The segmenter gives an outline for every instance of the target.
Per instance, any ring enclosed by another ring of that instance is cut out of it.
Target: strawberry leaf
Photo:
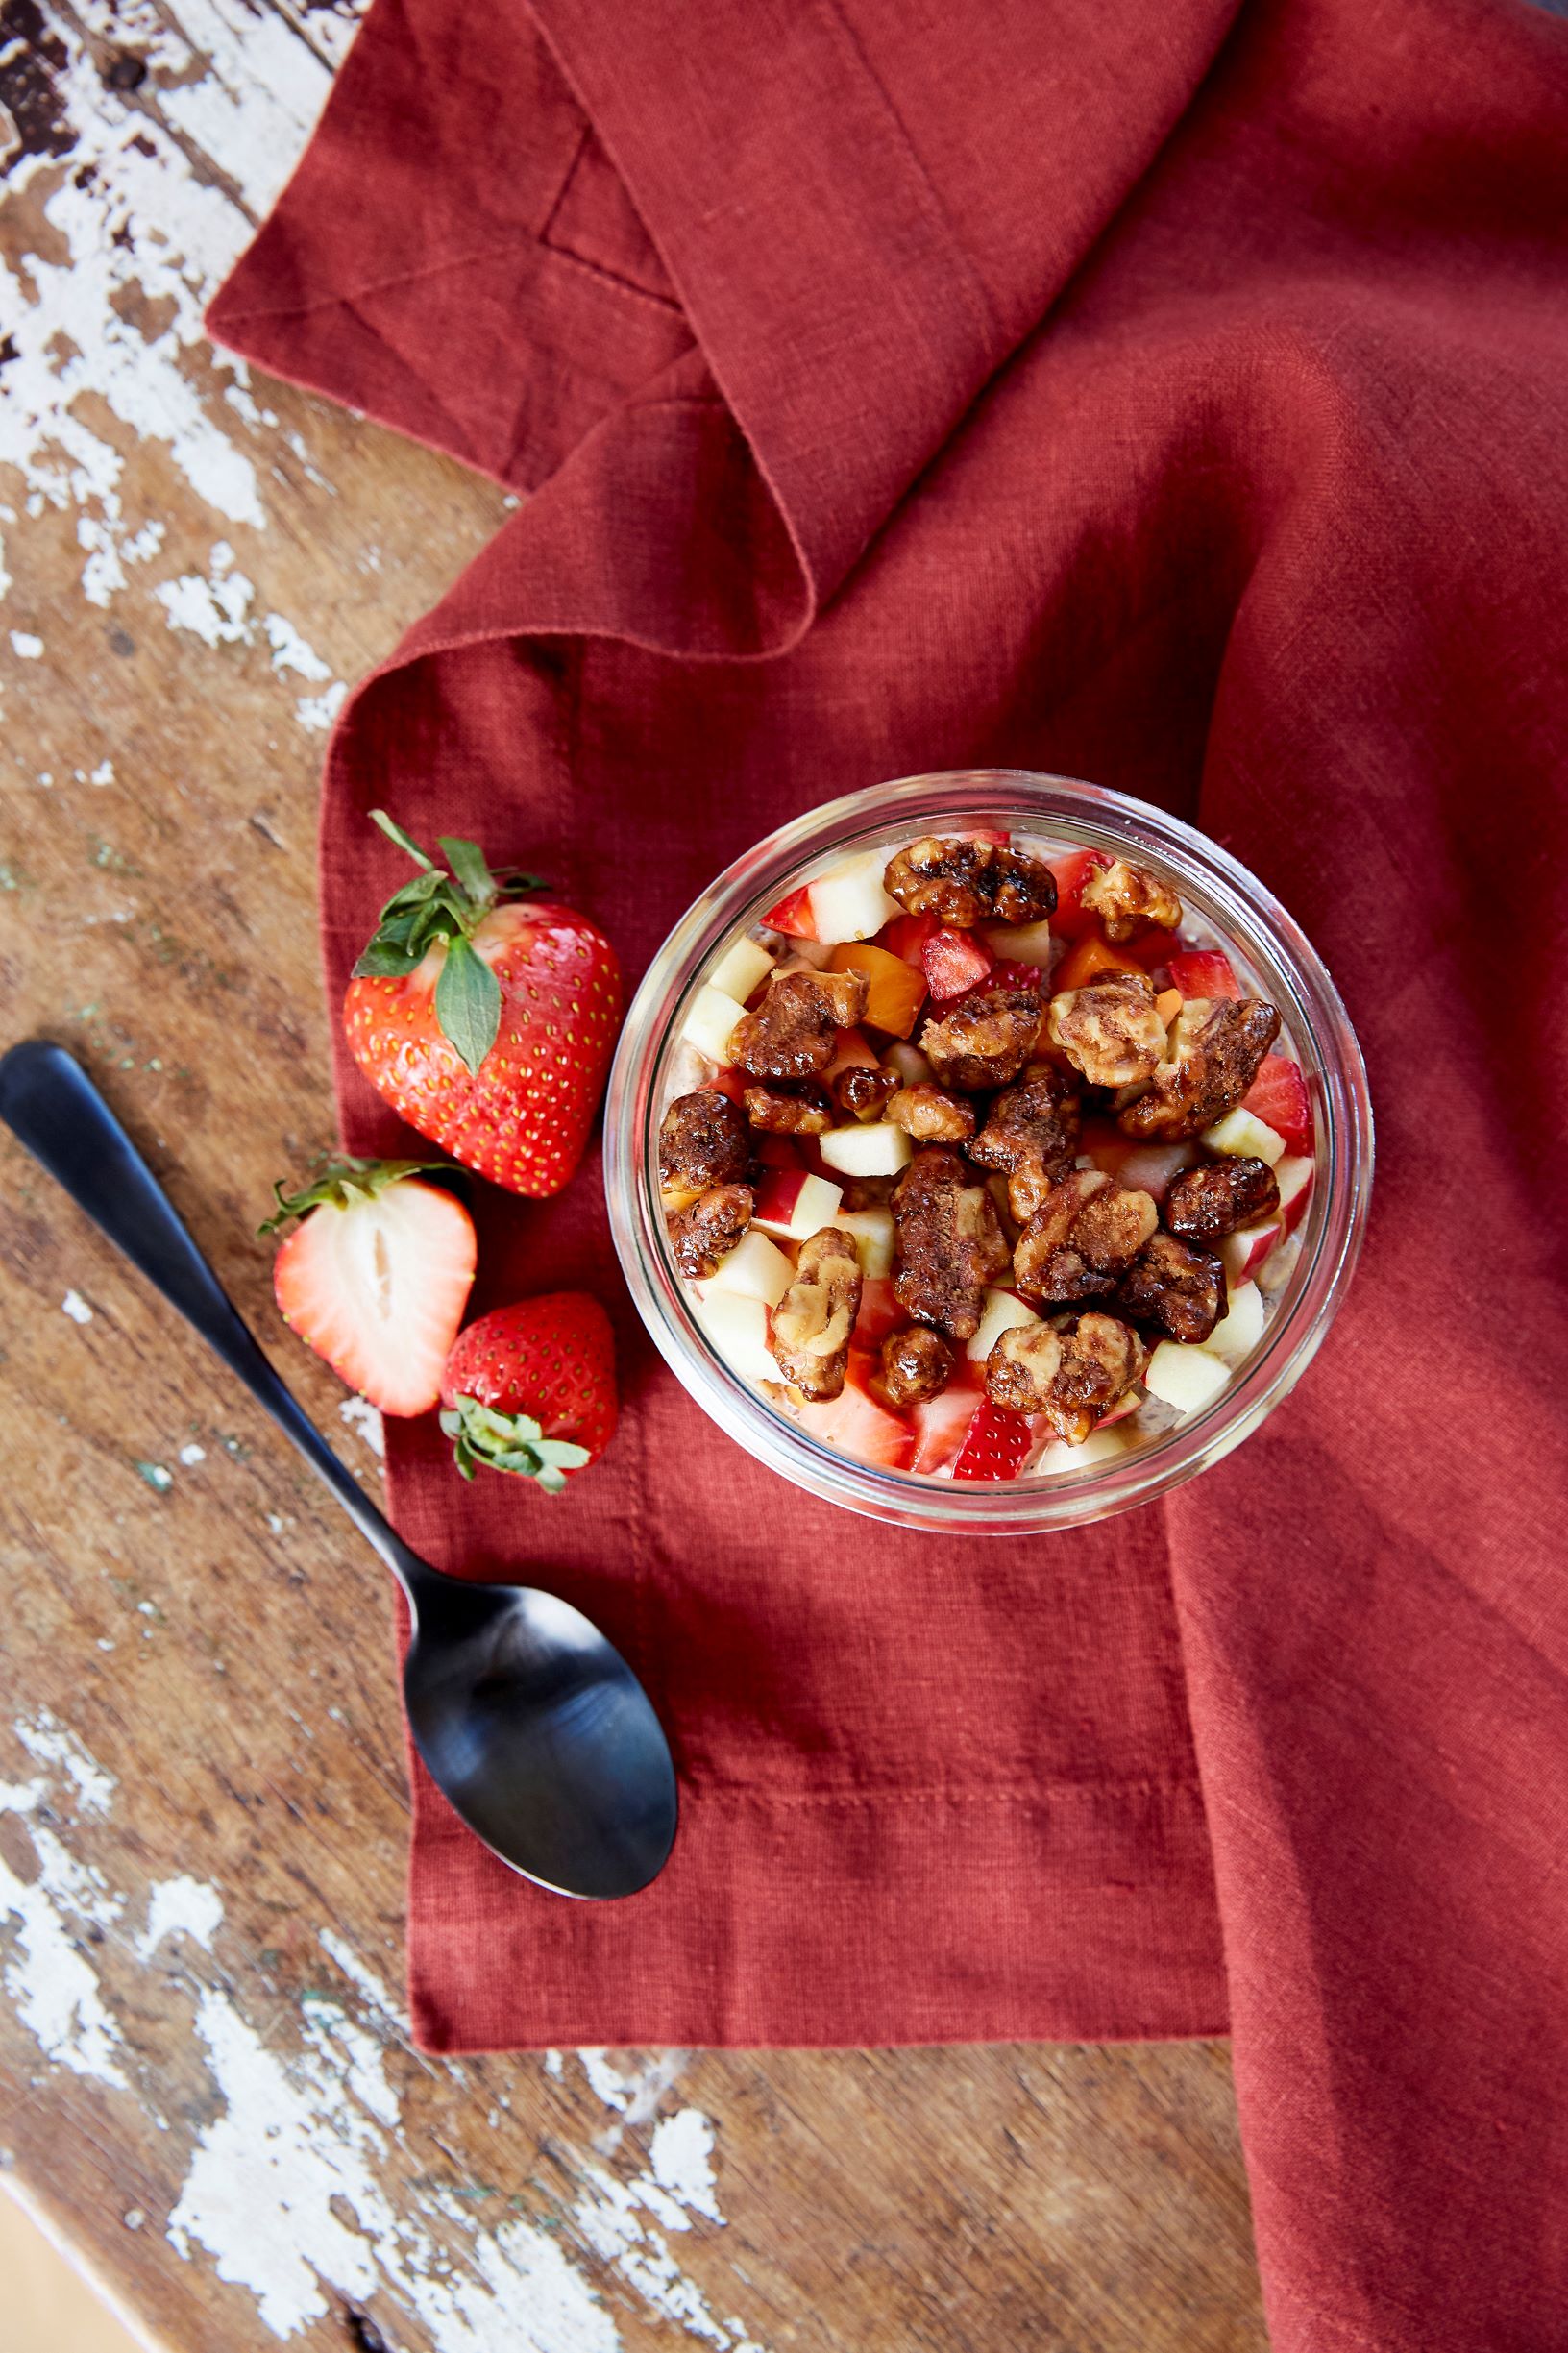
[[[258,1238],[275,1233],[291,1220],[304,1217],[322,1205],[344,1210],[373,1198],[404,1178],[416,1175],[456,1176],[461,1173],[453,1164],[442,1162],[385,1161],[336,1155],[324,1159],[312,1183],[295,1193],[286,1193],[282,1181],[275,1181],[273,1189],[277,1207],[274,1215],[257,1229]]]
[[[499,1033],[502,995],[496,975],[461,935],[451,940],[435,989],[434,1007],[439,1027],[453,1045],[471,1073],[478,1074]]]
[[[529,1478],[547,1493],[559,1493],[566,1483],[566,1472],[585,1467],[592,1458],[588,1449],[569,1441],[544,1438],[538,1421],[524,1413],[504,1414],[487,1407],[470,1395],[459,1394],[454,1407],[440,1413],[440,1428],[453,1442],[453,1462],[463,1478],[472,1480],[478,1465]]]
[[[478,845],[467,839],[453,837],[439,837],[439,846],[454,876],[471,901],[477,906],[486,908],[493,903],[498,895],[498,886]]]
[[[434,864],[404,830],[384,810],[375,809],[370,812],[373,821],[389,839],[414,860],[419,867],[428,871],[434,871]]]
[[[352,976],[401,977],[414,969],[422,960],[424,951],[399,944],[379,932],[352,968]]]

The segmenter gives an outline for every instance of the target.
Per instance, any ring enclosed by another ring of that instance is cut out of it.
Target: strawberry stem
[[[292,1219],[302,1218],[323,1205],[344,1210],[360,1206],[408,1176],[432,1173],[448,1178],[461,1173],[453,1164],[444,1162],[387,1161],[336,1155],[325,1158],[313,1182],[295,1193],[286,1193],[281,1180],[272,1186],[277,1206],[275,1213],[257,1229],[258,1238],[278,1232]]]
[[[493,873],[478,844],[462,837],[440,837],[439,846],[452,870],[440,868],[384,810],[369,812],[378,827],[418,866],[419,873],[384,902],[376,931],[353,968],[354,976],[403,977],[415,969],[433,945],[446,950],[433,1000],[437,1021],[470,1071],[477,1074],[498,1035],[502,1006],[501,988],[483,958],[471,947],[474,932],[499,900],[521,896],[544,887],[539,877],[514,870]]]
[[[565,1473],[583,1467],[592,1459],[588,1449],[571,1442],[544,1437],[539,1422],[528,1415],[501,1413],[469,1395],[458,1394],[453,1408],[441,1411],[440,1428],[453,1442],[454,1465],[465,1479],[472,1480],[478,1465],[529,1478],[547,1493],[558,1494],[566,1484]]]

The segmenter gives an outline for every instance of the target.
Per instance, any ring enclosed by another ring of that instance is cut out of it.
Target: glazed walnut
[[[1060,1329],[1043,1322],[1015,1327],[1001,1334],[986,1361],[986,1394],[1001,1409],[1043,1416],[1056,1435],[1070,1444],[1080,1444],[1140,1376],[1147,1362],[1148,1350],[1138,1335],[1116,1317],[1090,1310]]]
[[[706,1189],[693,1202],[669,1217],[668,1230],[675,1261],[682,1275],[693,1281],[708,1278],[738,1242],[749,1223],[753,1206],[752,1189],[743,1184],[725,1184]]]
[[[753,1129],[772,1134],[823,1134],[835,1124],[835,1115],[825,1088],[811,1082],[804,1082],[794,1088],[755,1083],[744,1088],[745,1115]]]
[[[1169,1034],[1172,1059],[1160,1065],[1146,1092],[1119,1112],[1122,1131],[1137,1137],[1175,1140],[1200,1134],[1244,1097],[1280,1028],[1279,1013],[1263,1000],[1193,999],[1183,1006]]]
[[[1199,1345],[1210,1337],[1227,1306],[1227,1281],[1220,1260],[1166,1233],[1155,1233],[1121,1278],[1112,1298],[1119,1312],[1175,1341]]]
[[[968,1092],[1004,1086],[1017,1077],[1033,1053],[1040,1034],[1042,1007],[1037,991],[1028,985],[1002,982],[972,990],[943,1017],[927,1019],[919,1042],[942,1085]]]
[[[955,1366],[954,1351],[936,1332],[918,1324],[888,1335],[882,1341],[878,1367],[871,1375],[868,1385],[875,1399],[892,1409],[904,1409],[932,1398],[945,1387]]]
[[[810,1400],[828,1401],[840,1396],[845,1385],[849,1337],[859,1311],[863,1277],[853,1238],[840,1228],[826,1227],[801,1245],[795,1280],[771,1312],[771,1351],[784,1376]]]
[[[1234,1155],[1181,1173],[1167,1190],[1163,1208],[1164,1222],[1172,1234],[1192,1242],[1215,1240],[1272,1214],[1280,1205],[1279,1188],[1273,1170],[1261,1159]]]
[[[1049,1064],[1032,1064],[1017,1083],[994,1096],[986,1122],[968,1149],[968,1157],[980,1165],[1006,1175],[1009,1210],[1017,1222],[1023,1225],[1041,1205],[1054,1181],[1066,1173],[1074,1157],[1079,1126],[1079,1102],[1066,1078]]]
[[[715,1089],[703,1089],[679,1097],[670,1104],[659,1128],[658,1157],[661,1184],[668,1192],[689,1193],[744,1180],[748,1164],[749,1147],[745,1117],[734,1102]]]
[[[1132,940],[1151,926],[1175,932],[1183,920],[1183,905],[1172,890],[1157,877],[1117,858],[1105,868],[1096,869],[1083,884],[1082,903],[1099,915],[1107,940],[1118,944]]]
[[[963,1142],[973,1135],[976,1123],[974,1107],[971,1102],[933,1085],[919,1084],[897,1091],[886,1106],[886,1118],[920,1142]]]
[[[992,1200],[956,1151],[934,1145],[919,1152],[894,1186],[891,1202],[895,1230],[895,1296],[906,1312],[954,1339],[967,1340],[978,1330],[985,1287],[1008,1268],[1009,1253]]]
[[[913,915],[935,915],[945,924],[967,927],[982,923],[1024,924],[1051,915],[1057,903],[1055,877],[1045,863],[1010,848],[964,837],[923,837],[896,855],[886,868],[884,885],[889,894]]]
[[[1048,1037],[1090,1084],[1117,1088],[1152,1078],[1166,1052],[1166,1032],[1156,1007],[1156,992],[1143,971],[1102,971],[1079,989],[1059,993],[1051,999],[1048,1014]]]
[[[1109,1292],[1157,1229],[1158,1213],[1154,1200],[1145,1192],[1126,1189],[1101,1170],[1074,1169],[1055,1184],[1025,1225],[1014,1254],[1015,1278],[1020,1291],[1044,1301],[1070,1301]]]
[[[828,1083],[840,1112],[846,1117],[863,1123],[881,1119],[887,1102],[899,1091],[900,1081],[897,1072],[881,1066],[848,1065]]]
[[[753,1078],[789,1081],[809,1078],[825,1067],[835,1055],[837,1029],[857,1023],[865,1010],[869,983],[864,972],[825,973],[798,971],[774,974],[760,1006],[741,1018],[730,1048],[737,1065]]]

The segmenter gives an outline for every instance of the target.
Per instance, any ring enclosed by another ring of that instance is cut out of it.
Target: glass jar
[[[819,807],[767,837],[722,872],[674,927],[650,965],[626,1017],[606,1094],[604,1162],[608,1207],[617,1253],[639,1312],[671,1369],[722,1433],[795,1484],[865,1515],[970,1533],[1033,1532],[1083,1524],[1152,1500],[1217,1461],[1256,1430],[1299,1380],[1324,1337],[1352,1275],[1364,1230],[1373,1171],[1372,1115],[1363,1062],[1344,1007],[1321,961],[1291,916],[1238,862],[1185,822],[1127,797],[1070,779],[1012,770],[967,770],[893,781]],[[1188,928],[1213,933],[1246,984],[1274,1005],[1306,1078],[1315,1121],[1315,1173],[1290,1267],[1259,1342],[1217,1400],[1109,1461],[988,1484],[870,1467],[831,1450],[779,1412],[719,1357],[695,1318],[669,1247],[659,1189],[656,1139],[687,1006],[716,952],[788,894],[846,854],[886,845],[889,854],[923,833],[958,833],[983,826],[1037,836],[1053,847],[1101,849],[1166,877],[1184,902]]]

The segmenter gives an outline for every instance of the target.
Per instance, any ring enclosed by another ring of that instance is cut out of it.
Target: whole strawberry
[[[430,1164],[344,1159],[329,1160],[315,1183],[291,1195],[276,1184],[277,1213],[259,1231],[268,1236],[296,1218],[300,1222],[279,1248],[274,1266],[274,1290],[282,1318],[348,1383],[386,1414],[411,1417],[437,1404],[444,1366],[464,1311],[476,1268],[477,1243],[469,1212],[441,1186],[419,1181],[437,1170]]]
[[[492,873],[478,846],[461,838],[439,839],[449,869],[438,868],[384,812],[373,811],[374,821],[416,862],[420,872],[386,902],[376,932],[357,963],[344,1002],[344,1024],[351,1050],[372,1084],[408,1124],[490,1180],[523,1195],[549,1196],[566,1186],[583,1153],[611,1055],[623,1006],[619,966],[611,945],[585,918],[558,902],[531,895],[543,887],[532,876]]]
[[[478,1464],[530,1478],[547,1492],[559,1493],[568,1476],[597,1460],[613,1434],[618,1413],[612,1329],[600,1302],[585,1293],[564,1292],[536,1296],[482,1316],[460,1335],[448,1359],[442,1380],[442,1430],[453,1440],[456,1468],[470,1480]]]

